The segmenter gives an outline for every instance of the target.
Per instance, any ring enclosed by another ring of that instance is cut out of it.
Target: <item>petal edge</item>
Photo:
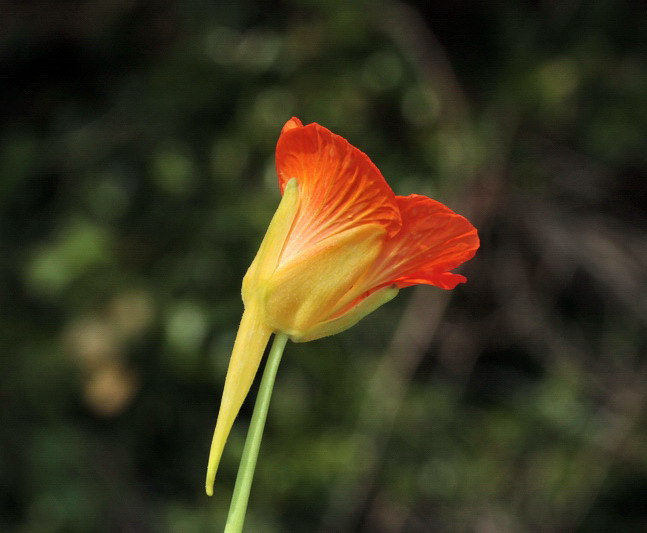
[[[375,270],[370,283],[377,287],[392,283],[401,288],[418,284],[430,284],[446,289],[454,288],[458,284],[466,281],[466,277],[449,272],[474,256],[479,246],[477,230],[468,220],[437,201],[422,195],[412,195],[405,197],[397,197],[403,221],[401,232],[386,243],[381,256],[374,266]]]

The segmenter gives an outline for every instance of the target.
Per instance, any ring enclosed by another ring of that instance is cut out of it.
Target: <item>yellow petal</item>
[[[245,308],[238,331],[228,368],[219,412],[210,451],[206,481],[206,492],[210,497],[213,493],[213,486],[217,470],[226,440],[230,432],[232,425],[249,390],[259,366],[266,346],[272,331],[260,317],[258,306],[251,304]]]
[[[310,247],[279,266],[266,284],[264,298],[261,303],[268,324],[275,330],[287,333],[290,337],[299,338],[319,323],[328,320],[333,314],[336,304],[352,289],[354,284],[371,265],[380,252],[386,233],[382,226],[375,224],[366,224],[334,235]]]

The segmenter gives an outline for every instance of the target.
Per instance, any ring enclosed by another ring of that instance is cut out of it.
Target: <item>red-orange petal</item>
[[[289,239],[291,248],[297,246],[302,247],[319,241],[329,236],[363,224],[378,224],[385,228],[387,234],[391,236],[397,233],[401,224],[400,214],[395,196],[378,169],[364,153],[350,144],[342,137],[315,123],[304,126],[298,119],[292,118],[284,126],[276,148],[276,163],[281,193],[290,179],[296,178],[299,186],[299,211]]]
[[[292,129],[303,127],[301,120],[295,117],[293,117],[287,121],[283,127],[281,131],[281,135]],[[283,191],[283,185],[280,190]]]
[[[466,281],[466,277],[448,272],[474,256],[479,246],[479,238],[476,230],[469,221],[433,199],[419,195],[411,195],[407,197],[397,197],[402,219],[401,231],[394,237],[386,242],[381,256],[375,264],[372,279],[375,287],[394,284],[401,288],[418,284],[430,284],[446,289],[452,289],[458,284]]]

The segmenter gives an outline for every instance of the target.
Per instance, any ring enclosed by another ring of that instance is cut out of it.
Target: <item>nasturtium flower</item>
[[[400,288],[421,284],[427,284],[450,290],[467,279],[450,271],[473,257],[479,245],[477,231],[468,220],[433,199],[420,195],[396,196],[369,157],[342,138],[316,123],[304,126],[297,118],[292,118],[283,127],[276,149],[276,166],[282,199],[257,254],[243,280],[242,296],[245,307],[230,361],[211,449],[207,479],[207,493],[211,494],[216,470],[227,436],[251,385],[272,332],[283,332],[296,342],[310,341],[344,331],[397,295]]]

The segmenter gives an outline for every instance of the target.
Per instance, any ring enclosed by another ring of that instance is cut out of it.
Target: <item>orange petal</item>
[[[474,256],[479,246],[479,239],[476,230],[467,219],[455,213],[439,202],[421,195],[411,195],[407,197],[396,197],[402,216],[402,229],[396,236],[386,242],[380,258],[374,265],[371,283],[376,287],[393,284],[400,288],[418,284],[430,284],[446,289],[454,288],[458,284],[466,281],[466,277],[448,272]]]
[[[396,234],[401,224],[399,211],[394,194],[377,168],[365,154],[350,144],[343,138],[315,123],[304,126],[297,118],[292,118],[284,126],[276,148],[276,162],[281,192],[291,178],[296,178],[299,186],[300,207],[282,259],[290,256],[302,249],[327,237],[364,224],[378,224],[384,227],[389,236]]]
[[[291,119],[286,122],[281,131],[281,135],[288,131],[295,128],[303,127],[301,120],[295,117],[292,117]],[[284,185],[281,186],[281,191],[283,191],[283,189]]]

